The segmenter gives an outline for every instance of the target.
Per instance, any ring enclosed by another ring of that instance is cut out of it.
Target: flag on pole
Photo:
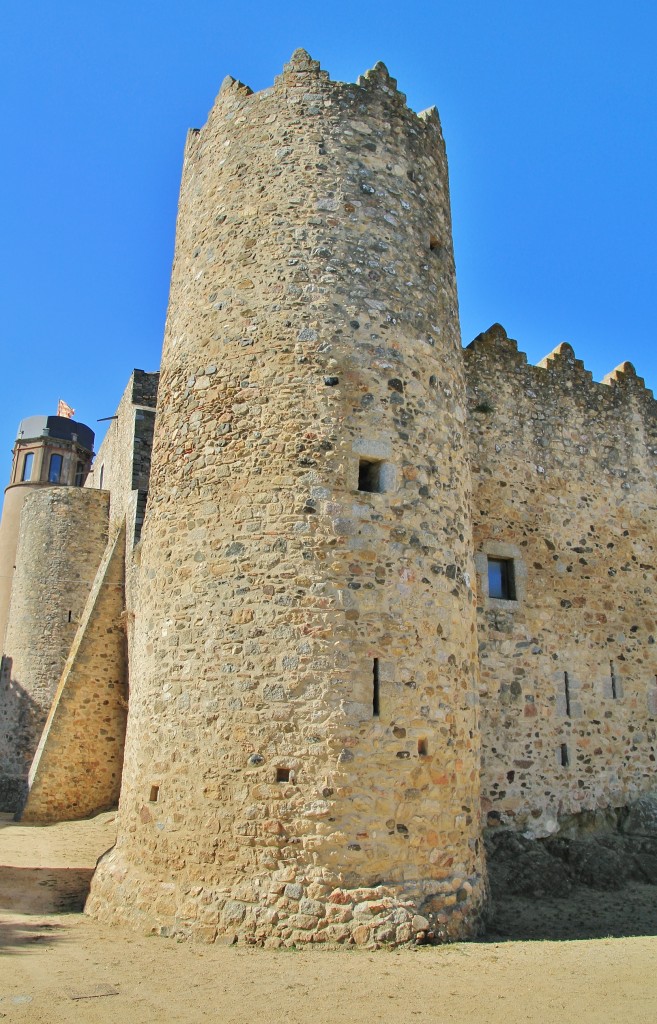
[[[73,418],[75,411],[72,407],[69,406],[66,402],[59,398],[58,402],[57,415],[62,417],[69,418]]]

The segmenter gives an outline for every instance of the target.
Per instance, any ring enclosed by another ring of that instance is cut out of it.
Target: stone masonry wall
[[[493,825],[501,822],[540,836],[554,830],[560,815],[627,803],[654,784],[657,718],[657,590],[655,584],[657,545],[655,473],[657,466],[657,403],[627,362],[598,385],[565,343],[538,366],[531,366],[498,324],[476,339],[465,352],[469,399],[472,472],[474,484],[473,514],[478,570],[483,762],[482,777],[484,820]],[[488,594],[487,557],[511,560],[515,571],[515,600],[493,599]]]
[[[143,522],[148,487],[158,381],[159,374],[135,369],[122,396],[114,418],[101,445],[86,486],[90,488],[101,488],[110,492],[110,519],[113,525],[128,519],[128,536],[133,540],[128,546],[128,555],[132,550],[132,544],[138,540]]]
[[[123,525],[108,544],[91,591],[30,771],[28,799],[22,815],[22,821],[49,822],[81,818],[115,806],[119,799],[127,709],[127,673],[126,642],[123,611],[124,598],[125,527]]]
[[[8,620],[0,686],[0,790],[3,811],[19,811],[26,793],[28,771],[107,541],[109,495],[76,487],[35,488],[26,496],[21,516],[16,564]]]
[[[228,78],[202,131],[191,133],[186,151],[136,612],[128,734],[117,847],[98,866],[88,908],[100,917],[212,941],[219,931],[270,944],[334,940],[366,944],[406,942],[422,928],[457,938],[477,930],[486,891],[480,835],[476,643],[463,380],[444,147],[436,111],[414,115],[381,64],[354,85],[333,82],[300,50],[271,89],[257,94]]]

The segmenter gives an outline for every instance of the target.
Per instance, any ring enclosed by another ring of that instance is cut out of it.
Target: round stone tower
[[[93,456],[94,432],[84,424],[62,416],[32,416],[21,420],[15,441],[10,481],[5,491],[0,528],[0,647],[5,637],[16,557],[21,513],[26,496],[33,490],[39,487],[56,485],[83,486],[89,472]]]
[[[436,110],[416,116],[381,63],[355,84],[334,83],[304,51],[297,51],[272,88],[257,94],[227,78],[205,127],[190,134],[185,158],[136,617],[128,733],[117,845],[98,867],[88,908],[98,916],[212,941],[218,932],[272,945],[304,941],[407,942],[420,931],[457,939],[476,932],[486,895],[479,827],[479,751],[469,478],[464,449],[464,395],[445,153]]]
[[[109,493],[78,487],[31,487],[24,495],[16,553],[16,560],[0,675],[0,811],[21,812],[27,795],[28,773],[108,537]]]

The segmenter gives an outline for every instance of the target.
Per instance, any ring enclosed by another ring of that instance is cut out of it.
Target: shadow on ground
[[[657,886],[629,881],[623,888],[613,891],[602,891],[581,885],[574,887],[569,894],[561,897],[504,895],[493,893],[492,910],[486,933],[480,941],[489,942],[520,940],[572,940],[610,937],[649,936],[657,935]]]
[[[31,914],[82,912],[89,891],[94,868],[63,868],[21,867],[1,865],[0,870],[0,908],[16,913]]]
[[[47,922],[37,919],[28,919],[22,920],[6,918],[0,921],[0,957],[23,952],[28,953],[38,944],[51,945],[63,937],[66,930],[65,926],[54,922]]]

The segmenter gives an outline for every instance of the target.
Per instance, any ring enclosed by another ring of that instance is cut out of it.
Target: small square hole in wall
[[[488,557],[488,580],[489,598],[516,601],[515,575],[513,559],[507,559]]]
[[[290,781],[290,769],[288,768],[278,767],[276,770],[276,781],[284,783]]]
[[[430,251],[436,251],[439,247],[439,241],[436,235],[431,234],[429,238],[429,247]]]
[[[383,467],[383,463],[379,461],[371,461],[364,459],[360,459],[359,463],[358,490],[363,492],[380,493],[384,492]]]
[[[156,785],[151,786],[149,800],[151,802],[159,802],[159,791],[160,787]]]

